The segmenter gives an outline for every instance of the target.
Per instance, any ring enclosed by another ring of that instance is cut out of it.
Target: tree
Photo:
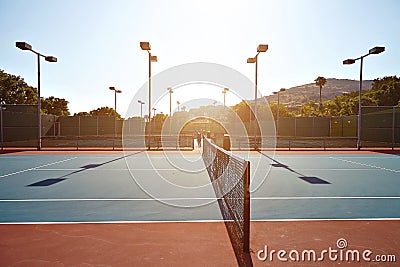
[[[322,77],[323,76],[319,76],[313,81],[317,82],[314,84],[317,86],[319,86],[319,95],[320,109],[322,110],[323,107],[322,102],[322,89],[323,87],[326,83],[327,82],[326,78]]]
[[[17,76],[6,73],[2,70],[0,70],[0,104],[37,104],[37,89],[28,85],[24,80],[24,79],[19,76]]]
[[[74,116],[81,116],[82,117],[86,116],[90,116],[92,115],[88,112],[77,112],[79,113],[74,113],[73,117]]]
[[[279,104],[279,117],[293,117],[293,113],[289,111],[289,110],[286,106],[286,105]],[[269,105],[270,108],[273,115],[276,121],[278,114],[278,103],[273,103]]]
[[[371,102],[376,105],[383,106],[394,106],[399,104],[400,98],[400,79],[395,76],[390,76],[379,79],[379,78],[374,80],[372,88],[364,94],[363,99],[363,105],[367,105],[370,103],[365,103],[365,98],[374,100]]]
[[[317,104],[311,100],[310,101],[303,105],[300,110],[301,114],[301,116],[310,117],[317,117],[321,115],[321,109],[319,109]]]
[[[333,116],[347,116],[357,114],[358,110],[358,93],[356,92],[351,92],[349,93],[345,93],[344,92],[342,96],[337,96],[332,100],[328,100],[323,102],[324,110],[324,115]]]
[[[50,96],[50,97],[41,99],[41,107],[42,113],[60,116],[69,116],[70,114],[69,110],[68,109],[68,104],[69,102],[62,98],[55,98],[54,96]]]
[[[116,113],[114,109],[113,108],[105,107],[100,107],[102,108],[98,108],[89,112],[91,116],[101,116],[114,117],[116,114],[117,119],[121,120],[122,118],[120,114]]]
[[[251,117],[252,118],[254,117],[253,113],[247,101],[243,100],[243,101],[239,103],[232,107],[232,111],[233,109],[237,114],[241,120],[241,121],[245,122],[249,122]]]
[[[0,104],[37,104],[38,94],[37,89],[33,87],[28,85],[21,77],[6,73],[2,70],[0,70]],[[68,101],[62,98],[58,98],[51,96],[47,98],[41,98],[41,114],[49,114],[61,116],[66,116],[70,115],[68,108]]]

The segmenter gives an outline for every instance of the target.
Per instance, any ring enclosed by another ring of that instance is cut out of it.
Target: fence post
[[[315,133],[315,128],[314,130],[315,126],[315,117],[312,117],[312,137],[314,137]]]
[[[296,138],[297,136],[297,117],[294,117],[294,126],[295,130],[294,128],[295,132],[294,134]]]
[[[79,149],[79,145],[80,131],[81,133],[80,128],[80,116],[78,116],[78,131],[77,146],[77,150]]]
[[[97,115],[96,120],[96,135],[99,136],[99,118]]]
[[[3,141],[4,143],[3,130],[3,105],[0,105],[0,128],[1,134],[0,132],[1,138],[1,150],[3,151],[4,144]]]
[[[392,112],[392,150],[394,150],[395,144],[395,112],[396,114],[395,110],[396,111],[394,106],[393,105]]]
[[[54,132],[53,130],[53,135],[55,138],[56,134],[56,117],[57,116],[53,115],[53,128]]]
[[[343,119],[343,115],[341,118],[341,136],[344,137],[344,132]]]

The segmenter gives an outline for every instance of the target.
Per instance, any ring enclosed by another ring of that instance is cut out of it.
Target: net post
[[[249,161],[245,161],[246,166],[243,174],[244,200],[244,215],[243,234],[244,232],[243,241],[243,251],[249,254],[250,250],[250,198],[250,163]]]

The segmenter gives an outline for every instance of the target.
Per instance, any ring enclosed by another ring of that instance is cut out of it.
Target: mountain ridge
[[[280,103],[284,104],[287,106],[294,106],[301,105],[310,101],[319,102],[319,87],[315,85],[315,82],[306,84],[289,88],[284,92],[280,92]],[[342,79],[332,78],[327,78],[327,81],[325,85],[322,89],[322,101],[331,100],[336,96],[339,96],[346,92],[353,92],[359,90],[359,80]],[[370,90],[373,84],[373,80],[363,80],[363,90]],[[264,96],[268,102],[277,102],[277,95]]]

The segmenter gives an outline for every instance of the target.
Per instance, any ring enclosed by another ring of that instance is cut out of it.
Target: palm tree
[[[317,86],[319,86],[319,96],[320,108],[322,111],[322,87],[326,84],[327,80],[327,79],[321,76],[319,76],[313,81],[317,82],[314,84]]]

